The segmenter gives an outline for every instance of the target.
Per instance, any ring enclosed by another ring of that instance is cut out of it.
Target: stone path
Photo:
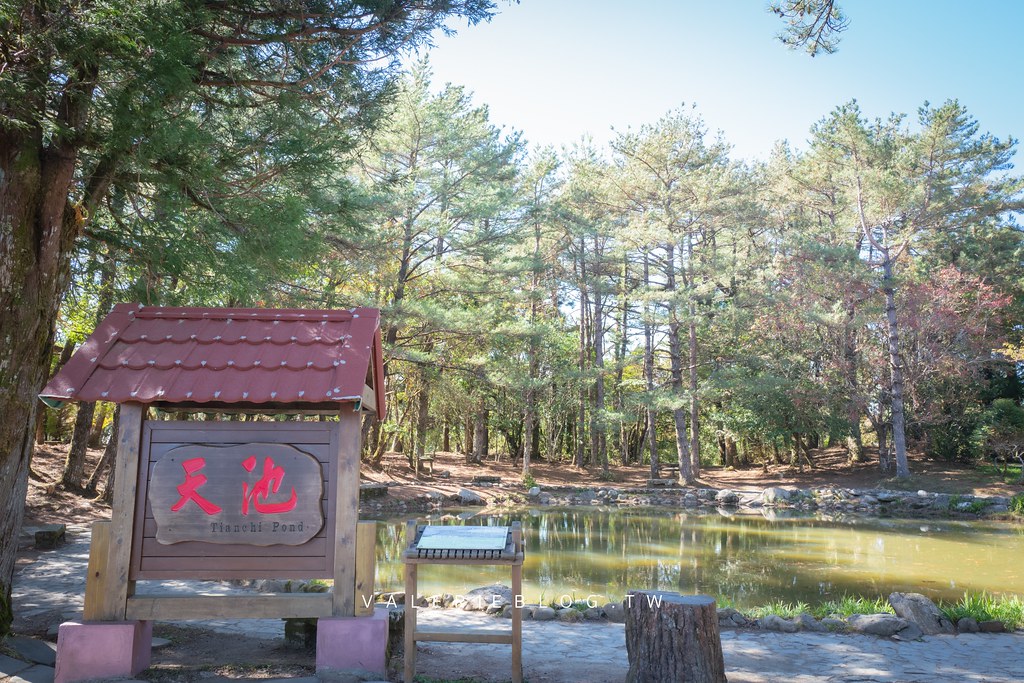
[[[783,680],[792,683],[1010,683],[1024,680],[1024,634],[930,636],[918,642],[900,642],[869,636],[804,633],[788,634],[743,630],[724,630],[721,637],[729,683],[766,683]],[[622,624],[571,623],[525,621],[524,626],[524,674],[531,683],[618,683],[624,680],[628,665]],[[85,527],[68,527],[68,543],[56,551],[42,552],[31,562],[20,560],[13,586],[16,631],[42,623],[56,623],[81,617],[89,536]],[[419,647],[417,672],[435,678],[473,677],[485,681],[508,681],[511,655],[507,646],[448,643],[424,643]],[[0,681],[12,683],[49,683],[53,676],[52,663],[38,662],[47,655],[34,643],[22,644],[36,653],[35,660],[17,648],[21,660],[0,655]],[[275,620],[223,620],[186,623],[216,631],[271,639],[283,638],[283,621]],[[495,619],[476,614],[446,610],[422,610],[419,621],[443,626],[462,625],[477,621],[495,627]],[[243,589],[222,583],[177,581],[161,584],[160,590],[224,594],[245,593]],[[313,683],[316,678],[290,679],[290,683]],[[140,582],[138,592],[156,589]]]

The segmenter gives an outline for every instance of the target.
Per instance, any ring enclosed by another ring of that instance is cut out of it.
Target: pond
[[[527,603],[594,597],[597,602],[621,599],[629,589],[656,589],[708,594],[729,600],[740,610],[778,600],[815,604],[847,595],[886,596],[893,591],[921,592],[934,599],[958,600],[966,591],[1024,595],[1024,527],[998,522],[871,518],[839,522],[810,517],[768,519],[760,515],[701,514],[660,509],[541,508],[498,514],[436,515],[419,520],[433,523],[503,525],[520,519],[525,535],[524,594]],[[499,567],[423,566],[419,574],[420,594],[459,593],[494,582],[509,583],[508,569]],[[378,529],[377,560],[377,590],[403,590],[401,555],[404,544],[404,518],[383,520]]]

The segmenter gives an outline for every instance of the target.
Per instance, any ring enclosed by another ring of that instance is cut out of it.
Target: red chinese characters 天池
[[[265,457],[263,464],[262,476],[251,487],[248,482],[242,482],[241,515],[248,515],[251,508],[262,514],[277,514],[291,511],[297,506],[298,498],[294,486],[287,501],[270,502],[271,495],[278,493],[285,476],[284,468],[275,464],[271,457]],[[185,473],[185,480],[176,488],[181,498],[169,508],[173,512],[178,512],[191,500],[207,515],[214,515],[221,512],[222,508],[201,495],[197,490],[208,482],[206,475],[198,473],[207,465],[204,457],[195,457],[180,463]],[[251,456],[242,461],[242,466],[248,473],[256,470],[257,456]]]
[[[222,447],[207,443],[176,446],[154,461],[148,474],[147,496],[159,543],[169,544],[187,541],[255,545],[300,545],[312,539],[323,527],[325,515],[324,473],[317,457],[288,444],[266,443],[231,444]]]

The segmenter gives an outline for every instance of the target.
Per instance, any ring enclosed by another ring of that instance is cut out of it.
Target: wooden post
[[[355,616],[355,596],[356,532],[358,519],[360,447],[361,441],[361,419],[359,413],[343,409],[339,415],[338,449],[333,483],[335,487],[336,513],[334,569],[334,617]]]
[[[715,601],[710,596],[698,595],[681,596],[677,593],[653,591],[630,591],[627,597],[625,635],[629,666],[626,683],[658,683],[664,681],[673,681],[679,683],[726,683],[726,679]]]
[[[88,621],[109,620],[117,620],[117,614],[107,614],[103,613],[107,574],[107,566],[111,528],[111,522],[107,520],[101,520],[93,523],[87,572],[83,614],[83,620]]]
[[[416,617],[417,570],[418,565],[412,562],[404,562],[405,582],[404,621],[405,632],[404,637],[404,683],[412,683],[415,675],[416,661],[416,641],[415,637],[417,628]],[[407,522],[406,533],[406,547],[410,547],[414,543],[417,529],[417,524],[414,519]]]
[[[141,403],[124,403],[121,408],[115,465],[116,471],[108,554],[102,600],[99,612],[106,619],[119,621],[124,620],[128,597],[134,592],[134,583],[128,580],[132,542],[133,522],[138,477],[143,420],[146,409]]]
[[[368,616],[374,613],[375,554],[377,523],[373,521],[359,521],[357,528],[356,555],[355,590],[356,598],[355,612],[356,616]]]

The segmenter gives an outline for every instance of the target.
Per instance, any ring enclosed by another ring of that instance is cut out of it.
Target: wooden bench
[[[433,467],[436,455],[435,454],[427,455],[426,454],[419,459],[419,464],[421,467],[424,466],[429,470],[429,474],[433,477]]]

